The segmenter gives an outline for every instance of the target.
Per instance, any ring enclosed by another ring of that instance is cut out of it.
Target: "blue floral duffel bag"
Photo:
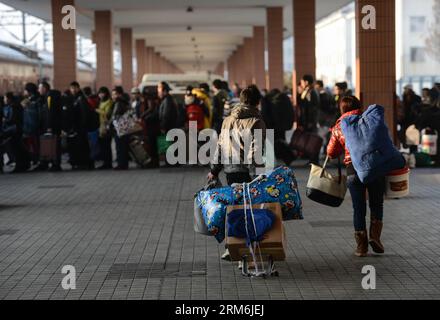
[[[281,204],[284,221],[303,219],[302,210],[302,203],[296,179],[293,170],[287,167],[279,167],[270,172],[259,176],[249,184],[249,194],[245,197],[250,200],[252,204],[273,203],[277,202]],[[242,205],[244,202],[244,191],[243,184],[235,184],[235,185],[199,192],[196,197],[196,203],[201,208],[204,220],[208,230],[216,238],[219,243],[223,241],[225,237],[225,219],[227,206],[236,205]]]

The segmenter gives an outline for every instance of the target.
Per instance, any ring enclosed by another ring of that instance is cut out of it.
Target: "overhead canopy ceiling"
[[[266,7],[284,6],[284,15],[285,37],[291,36],[293,27],[292,0],[144,0],[76,0],[77,14],[77,27],[80,34],[89,38],[94,27],[94,10],[112,10],[116,45],[118,44],[118,29],[122,27],[132,27],[135,39],[145,39],[148,46],[154,47],[156,51],[183,69],[188,70],[192,69],[197,59],[202,69],[213,69],[219,62],[223,61],[243,42],[243,38],[252,36],[253,26],[264,26],[266,22]],[[0,0],[8,5],[50,22],[51,18],[50,0]],[[317,0],[317,21],[353,0]],[[189,7],[193,8],[192,12],[186,12]]]

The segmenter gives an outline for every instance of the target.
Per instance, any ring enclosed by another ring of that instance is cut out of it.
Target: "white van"
[[[224,80],[222,76],[213,74],[207,72],[205,73],[198,73],[176,74],[146,74],[143,76],[141,84],[138,86],[142,93],[145,87],[151,90],[156,90],[158,83],[163,81],[167,82],[170,86],[172,90],[172,94],[175,96],[184,95],[188,86],[191,86],[196,88],[202,83],[207,83],[212,87],[212,82],[216,79]]]

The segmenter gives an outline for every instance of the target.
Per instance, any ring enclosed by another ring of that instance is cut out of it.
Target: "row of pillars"
[[[395,0],[356,0],[356,76],[356,94],[365,107],[372,104],[379,104],[386,107],[386,119],[389,126],[394,127],[395,120],[394,112],[396,68],[395,53]],[[272,89],[277,88],[281,90],[284,86],[283,48],[283,7],[268,7],[267,12],[266,30],[263,26],[253,27],[253,37],[245,38],[243,42],[227,60],[227,67],[230,83],[237,83],[243,87],[254,83],[260,88]],[[297,85],[303,75],[308,74],[316,77],[316,45],[315,41],[316,5],[316,0],[292,0],[293,4],[294,48],[293,93],[294,104],[296,104]],[[375,8],[376,29],[366,28],[362,21],[365,15],[362,11],[366,6]],[[335,45],[344,40],[335,35]],[[265,66],[265,51],[267,47],[267,73]]]
[[[141,82],[143,75],[147,73],[182,73],[182,70],[164,57],[152,47],[147,45],[145,39],[136,39],[135,42],[137,66],[137,74],[136,81],[134,81],[133,66],[133,41],[134,43],[132,28],[120,28],[121,73],[121,83],[123,87],[128,89]],[[62,89],[68,87],[70,82],[77,79],[76,48],[76,31],[73,29],[63,29],[61,24],[63,16],[62,8],[67,5],[74,6],[74,0],[51,0],[52,9],[54,55],[54,68],[53,83],[54,87]],[[114,75],[113,48],[114,41],[113,34],[112,11],[94,11],[95,29],[92,38],[96,46],[97,63],[96,68],[96,87],[105,86],[109,88],[113,87],[115,82]]]

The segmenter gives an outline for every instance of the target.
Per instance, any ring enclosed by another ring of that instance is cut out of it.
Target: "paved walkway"
[[[387,254],[360,259],[352,256],[354,245],[351,217],[351,203],[349,196],[340,209],[327,208],[305,199],[304,190],[308,169],[304,167],[296,170],[302,191],[305,220],[286,223],[288,242],[287,261],[276,265],[281,277],[266,279],[251,279],[243,277],[235,266],[218,258],[224,249],[214,239],[195,234],[192,227],[193,193],[203,182],[206,170],[198,168],[179,168],[170,170],[114,172],[75,172],[11,175],[0,175],[0,299],[416,299],[440,299],[440,169],[424,169],[413,172],[411,180],[411,197],[399,200],[387,200],[386,207],[384,242]],[[367,264],[375,266],[377,274],[377,290],[369,291],[361,289],[362,267]],[[77,273],[76,290],[65,291],[61,286],[63,275],[60,271],[64,265],[74,265]]]

